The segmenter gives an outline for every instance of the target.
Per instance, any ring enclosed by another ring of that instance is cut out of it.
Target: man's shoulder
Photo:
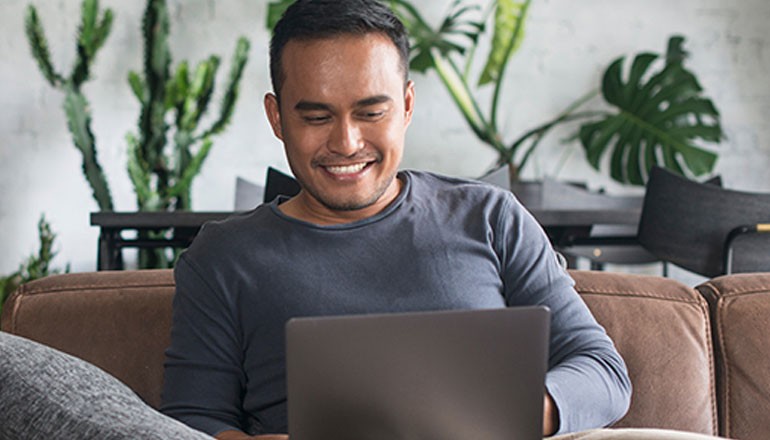
[[[234,214],[222,220],[206,222],[202,227],[188,250],[193,253],[203,253],[209,255],[230,254],[259,241],[260,234],[266,231],[274,231],[275,227],[271,224],[274,215],[269,204],[263,204],[250,211]]]
[[[472,200],[487,203],[506,200],[510,203],[514,198],[511,192],[488,183],[472,179],[445,175],[433,172],[413,170],[407,170],[403,173],[408,174],[415,197],[446,197]]]

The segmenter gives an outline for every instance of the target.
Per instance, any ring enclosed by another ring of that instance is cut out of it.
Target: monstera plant
[[[616,59],[605,72],[602,85],[602,96],[613,109],[600,115],[599,119],[583,124],[580,128],[579,136],[589,163],[598,170],[601,158],[606,154],[611,154],[610,176],[615,180],[635,184],[643,184],[648,171],[656,164],[685,175],[685,167],[695,175],[702,175],[712,170],[717,157],[715,153],[701,148],[696,144],[696,140],[717,143],[724,137],[719,121],[719,113],[712,101],[702,95],[702,89],[694,74],[684,67],[683,63],[686,56],[683,46],[684,39],[678,35],[670,38],[664,66],[658,71],[653,71],[652,65],[661,57],[651,53],[641,53],[634,58],[627,79],[622,78],[624,58]]]
[[[670,38],[666,56],[645,52],[636,56],[626,77],[623,73],[624,56],[614,60],[604,73],[601,88],[579,98],[550,120],[511,137],[501,131],[498,119],[506,68],[522,42],[526,20],[532,1],[491,0],[483,8],[475,2],[453,0],[438,26],[434,28],[424,18],[413,2],[405,0],[388,0],[388,4],[395,11],[409,31],[412,47],[410,70],[420,73],[435,72],[478,139],[498,153],[497,165],[509,165],[512,179],[516,180],[543,139],[554,127],[570,122],[581,122],[578,136],[590,165],[599,170],[604,155],[611,155],[609,175],[620,182],[643,186],[649,169],[656,164],[682,174],[702,175],[712,170],[717,157],[715,153],[702,147],[701,143],[717,143],[724,137],[719,121],[719,113],[711,101],[704,96],[696,76],[683,65],[687,53],[683,50],[684,37],[676,36]],[[267,24],[270,29],[293,0],[277,0],[269,3]],[[485,38],[489,48],[486,58],[478,62],[477,50]],[[589,104],[594,105],[596,96],[602,96],[605,109],[585,109]],[[508,100],[506,108],[517,107]],[[491,88],[491,99],[486,91]]]

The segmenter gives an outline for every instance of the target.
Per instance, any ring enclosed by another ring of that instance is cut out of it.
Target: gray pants
[[[212,440],[210,436],[190,428],[157,412],[147,405],[129,388],[102,370],[86,362],[23,338],[0,332],[0,440],[73,439],[97,439],[106,440],[129,439],[167,439]]]

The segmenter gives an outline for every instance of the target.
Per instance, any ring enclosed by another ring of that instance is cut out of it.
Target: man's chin
[[[353,200],[337,200],[326,198],[316,198],[323,206],[332,211],[347,212],[359,211],[370,207],[376,203],[379,197],[373,197],[367,200],[351,199]]]
[[[367,209],[377,204],[385,198],[390,196],[388,191],[396,177],[395,172],[392,177],[381,181],[371,182],[359,182],[356,185],[344,186],[337,188],[320,188],[303,185],[303,188],[310,197],[330,211],[343,212],[353,212]]]

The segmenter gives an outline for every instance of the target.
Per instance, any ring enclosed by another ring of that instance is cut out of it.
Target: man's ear
[[[415,99],[415,90],[414,83],[411,79],[406,84],[404,101],[405,105],[405,127],[407,127],[411,122],[412,117],[414,109]]]
[[[275,136],[279,139],[283,141],[283,136],[281,122],[280,108],[277,97],[272,93],[267,93],[264,98],[264,106],[267,117]]]

